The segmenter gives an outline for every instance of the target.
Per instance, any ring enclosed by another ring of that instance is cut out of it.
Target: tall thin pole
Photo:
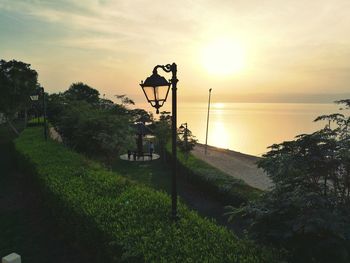
[[[188,134],[187,121],[185,124],[185,135],[184,133],[185,137],[184,140],[185,138],[185,149],[187,154],[188,139]]]
[[[47,129],[46,114],[46,106],[45,95],[44,88],[42,88],[41,91],[42,91],[43,103],[43,111],[44,127],[44,135],[46,142],[47,140]]]
[[[206,134],[205,149],[205,154],[207,154],[207,147],[208,131],[209,119],[210,105],[211,93],[212,89],[210,87],[209,92],[209,98],[208,105],[207,120]]]
[[[177,184],[176,180],[177,166],[176,142],[177,132],[177,84],[178,80],[177,77],[177,66],[174,62],[171,66],[172,76],[171,82],[172,84],[172,158],[172,212],[172,218],[175,222],[177,219]]]

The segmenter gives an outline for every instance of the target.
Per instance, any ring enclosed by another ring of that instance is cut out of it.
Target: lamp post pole
[[[177,153],[176,148],[177,126],[177,81],[178,83],[177,74],[177,66],[174,62],[171,66],[172,73],[172,77],[171,81],[172,85],[172,157],[173,155],[172,164],[172,219],[175,220],[177,219],[177,182],[176,178],[177,166]]]
[[[158,68],[162,68],[166,72],[172,72],[171,86],[172,84],[172,213],[171,215],[173,220],[176,221],[178,217],[177,216],[177,150],[176,146],[177,132],[177,81],[178,83],[177,74],[177,65],[174,63],[163,66],[157,65],[153,71],[156,72]]]
[[[185,150],[187,150],[188,138],[188,129],[187,122],[182,124],[181,123],[180,129],[183,129],[184,131],[183,135],[184,134],[185,147]]]
[[[43,110],[44,127],[44,135],[46,142],[47,140],[48,134],[47,130],[46,115],[46,108],[45,93],[43,86],[41,89],[42,96]]]
[[[177,81],[178,83],[177,74],[177,66],[174,62],[173,64],[159,65],[154,67],[152,75],[145,80],[145,82],[142,81],[140,85],[148,101],[152,106],[156,108],[157,115],[159,112],[159,108],[163,105],[166,100],[169,90],[171,84],[172,88],[172,127],[171,125],[172,133],[172,188],[171,192],[172,202],[172,207],[171,216],[174,222],[178,219],[177,212],[177,151],[176,147],[177,133]],[[172,72],[172,77],[169,83],[163,76],[158,75],[157,71],[158,67],[168,73]],[[165,92],[161,92],[161,90],[165,90]]]
[[[205,149],[205,154],[207,154],[207,145],[208,133],[209,117],[210,105],[211,93],[212,89],[210,87],[209,92],[209,97],[208,106],[207,119],[206,134]]]

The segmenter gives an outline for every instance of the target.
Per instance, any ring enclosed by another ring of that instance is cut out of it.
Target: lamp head
[[[158,115],[159,111],[159,108],[162,107],[167,98],[169,91],[171,83],[161,76],[155,71],[154,71],[152,75],[149,77],[143,82],[142,81],[140,85],[145,95],[147,100],[151,105],[151,106],[156,108],[156,112]]]

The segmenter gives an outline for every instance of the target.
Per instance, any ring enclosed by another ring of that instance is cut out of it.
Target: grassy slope
[[[223,203],[238,206],[250,200],[258,198],[264,192],[256,188],[250,186],[243,181],[232,177],[209,164],[197,158],[191,154],[186,155],[180,151],[177,152],[181,174],[186,174],[189,180],[206,190],[211,192],[217,196]],[[170,154],[170,143],[167,146],[167,150]]]
[[[171,184],[172,172],[169,164],[159,159],[151,162],[131,162],[118,159],[113,163],[112,170],[124,176],[140,183],[158,190],[164,191],[170,195],[171,193]],[[224,204],[216,199],[215,196],[209,194],[205,191],[203,191],[193,184],[189,183],[185,176],[178,174],[177,187],[177,191],[180,198],[187,206],[196,211],[202,216],[214,219],[220,224],[235,230],[235,232],[240,234],[242,229],[240,227],[239,222],[229,223],[227,221],[227,216],[224,216],[225,211]]]
[[[154,262],[274,262],[272,254],[266,250],[258,249],[252,245],[237,239],[228,230],[200,217],[180,203],[180,219],[176,224],[172,224],[169,218],[170,204],[170,198],[165,194],[134,184],[115,174],[106,171],[99,165],[70,150],[52,141],[45,143],[41,137],[38,127],[26,130],[16,143],[17,149],[35,165],[40,184],[46,194],[46,198],[56,213],[57,220],[65,226],[65,230],[79,241],[83,241],[93,249],[95,253],[103,253],[103,257],[120,261],[118,259]]]
[[[10,253],[15,252],[21,255],[23,262],[34,263],[47,263],[49,258],[51,262],[55,263],[68,262],[83,262],[79,254],[62,241],[58,236],[57,226],[51,221],[49,215],[44,212],[41,200],[37,194],[35,186],[31,183],[31,178],[17,170],[14,158],[12,140],[16,135],[5,125],[1,125],[0,128],[0,258]],[[22,129],[22,123],[17,122],[15,127]]]

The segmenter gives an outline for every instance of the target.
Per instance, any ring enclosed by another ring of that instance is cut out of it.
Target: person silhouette
[[[151,161],[152,159],[153,155],[152,157],[154,150],[154,145],[152,141],[151,141],[149,145],[149,149]]]

